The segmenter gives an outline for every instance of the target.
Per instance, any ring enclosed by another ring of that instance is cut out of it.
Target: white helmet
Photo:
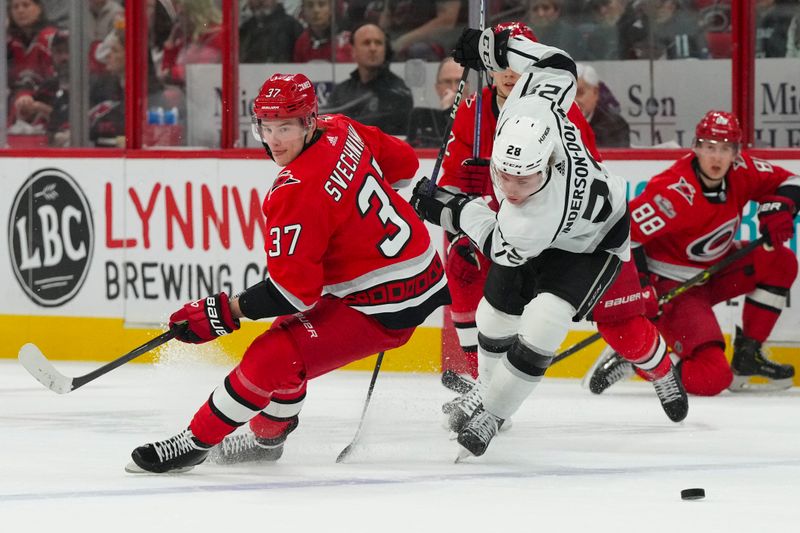
[[[513,115],[503,119],[498,126],[491,157],[491,165],[497,170],[507,174],[522,176],[543,172],[547,169],[550,158],[555,148],[557,130],[547,120],[535,120],[531,117],[519,115]]]

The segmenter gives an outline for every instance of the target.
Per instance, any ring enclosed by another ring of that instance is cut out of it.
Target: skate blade
[[[469,458],[474,457],[474,455],[468,450],[462,446],[461,445],[457,456],[454,462],[456,464],[458,464]]]
[[[590,382],[593,375],[599,366],[608,359],[607,354],[608,347],[602,350],[592,365],[583,377],[581,381],[581,388],[588,390],[589,388]]]
[[[741,393],[775,392],[790,389],[793,385],[793,378],[788,378],[777,380],[771,380],[762,376],[742,376],[734,375],[732,383],[728,388],[730,392]]]
[[[148,471],[143,469],[138,465],[135,462],[131,461],[124,468],[125,472],[133,474],[158,475],[163,475],[178,474],[186,472],[192,470],[195,466],[186,467],[172,470],[168,472],[160,473]]]

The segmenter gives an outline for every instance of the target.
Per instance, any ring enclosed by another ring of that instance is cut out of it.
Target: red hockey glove
[[[481,263],[474,245],[467,237],[462,235],[461,237],[454,240],[448,250],[447,260],[448,274],[463,284],[466,285],[473,283],[481,278]]]
[[[773,247],[784,246],[785,241],[789,240],[794,234],[794,220],[795,206],[793,201],[786,197],[774,195],[765,197],[762,200],[758,210],[759,226],[759,230],[762,234],[767,236],[769,242]]]
[[[654,286],[650,284],[643,285],[640,293],[644,302],[645,312],[645,316],[650,319],[655,319],[659,317],[664,310],[661,309],[658,303],[658,296]]]
[[[169,328],[175,334],[175,338],[183,342],[195,344],[200,344],[210,341],[239,329],[240,325],[239,320],[232,317],[227,294],[220,293],[186,304],[170,316]]]
[[[485,159],[465,159],[454,173],[455,183],[452,184],[457,187],[464,193],[470,195],[484,195],[487,191],[491,189],[490,182],[490,175],[489,160]]]

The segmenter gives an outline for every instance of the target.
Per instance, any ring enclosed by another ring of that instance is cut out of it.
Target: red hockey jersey
[[[695,155],[690,154],[680,159],[668,169],[650,180],[642,194],[630,200],[632,246],[643,245],[649,270],[667,278],[684,281],[710,266],[729,253],[741,221],[741,213],[750,200],[758,202],[762,197],[773,194],[780,185],[800,185],[800,178],[787,170],[751,156],[744,152],[735,161],[725,178],[722,189],[714,194],[705,194],[695,170]]]
[[[484,191],[465,191],[458,182],[455,171],[461,165],[464,160],[471,158],[474,144],[475,94],[473,94],[460,103],[455,119],[442,166],[443,175],[439,181],[439,186],[452,186],[471,194],[493,195],[492,183],[487,180]],[[491,155],[499,110],[496,103],[496,96],[495,87],[483,87],[481,105],[481,124],[479,157],[489,159]],[[597,161],[601,161],[596,145],[594,133],[577,106],[573,103],[567,115],[570,121],[579,129],[585,146]]]
[[[324,293],[340,297],[350,306],[377,319],[391,329],[417,326],[437,307],[449,302],[444,269],[426,228],[411,206],[392,189],[391,184],[412,179],[419,165],[412,148],[404,142],[341,115],[324,115],[319,118],[320,137],[280,172],[263,205],[267,223],[266,251],[269,280],[288,302],[299,311],[308,310]]]

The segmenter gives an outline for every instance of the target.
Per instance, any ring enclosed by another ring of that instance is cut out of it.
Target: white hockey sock
[[[510,364],[507,357],[503,357],[501,364],[496,365],[493,371],[491,380],[486,387],[483,404],[487,411],[503,419],[508,419],[515,413],[541,380],[541,376],[532,376],[522,373]]]
[[[478,355],[477,359],[478,363],[478,379],[485,384],[490,382],[494,370],[500,360],[505,357],[506,352],[499,353],[487,352],[479,346],[478,349]]]

